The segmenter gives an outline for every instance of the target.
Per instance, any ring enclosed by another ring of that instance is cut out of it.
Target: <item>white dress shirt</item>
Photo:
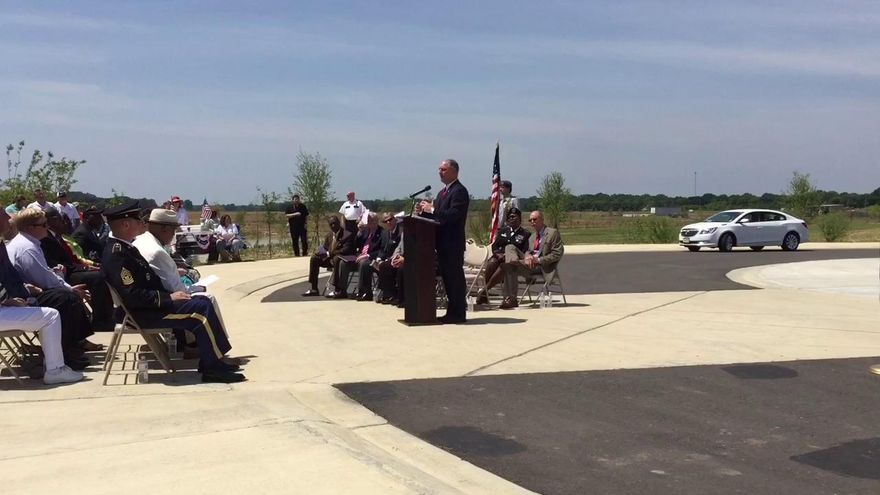
[[[355,221],[360,219],[365,210],[363,203],[359,200],[355,200],[354,202],[345,201],[340,208],[339,213],[343,214],[345,220]]]
[[[45,212],[46,211],[51,208],[55,208],[55,205],[47,201],[42,204],[36,201],[35,201],[26,206],[28,207],[26,208],[33,208],[41,210]]]
[[[48,267],[46,259],[41,249],[39,240],[20,231],[7,246],[7,250],[10,261],[20,275],[24,282],[32,284],[44,289],[60,287],[72,288],[61,277]]]
[[[178,223],[182,226],[189,225],[189,221],[188,212],[182,206],[176,211],[177,219]]]

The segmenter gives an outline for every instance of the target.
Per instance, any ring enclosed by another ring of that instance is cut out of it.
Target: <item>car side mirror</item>
[[[748,223],[751,221],[747,218],[742,218],[744,219],[740,219],[737,223],[742,224]]]

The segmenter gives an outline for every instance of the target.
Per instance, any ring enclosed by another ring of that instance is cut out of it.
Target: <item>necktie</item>
[[[539,231],[536,235],[533,251],[536,253],[539,251],[541,238],[541,234]]]
[[[440,192],[439,194],[439,198],[442,199],[444,198],[447,193],[447,191],[448,187],[444,187]]]

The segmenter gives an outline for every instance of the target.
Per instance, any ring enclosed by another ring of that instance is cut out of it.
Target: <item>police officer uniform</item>
[[[225,363],[221,359],[231,348],[225,332],[213,306],[208,298],[194,297],[188,300],[172,300],[171,295],[163,286],[161,280],[129,240],[110,235],[102,257],[101,268],[108,282],[115,289],[138,324],[146,328],[167,327],[178,331],[189,330],[195,335],[200,357],[199,370],[202,374],[203,381],[232,383],[245,380],[244,376],[236,373],[238,366]],[[141,210],[138,200],[105,210],[108,222],[128,218],[137,219]],[[182,334],[177,340],[183,343]]]
[[[503,255],[505,251],[505,247],[510,244],[515,246],[520,252],[524,253],[527,251],[530,234],[526,229],[521,226],[515,230],[509,226],[505,226],[498,233],[495,240],[492,245],[492,250],[494,254],[499,254]]]

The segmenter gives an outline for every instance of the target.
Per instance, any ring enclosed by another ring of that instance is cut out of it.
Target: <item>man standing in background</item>
[[[307,218],[309,214],[308,208],[301,202],[298,194],[292,195],[292,204],[285,210],[285,214],[288,220],[294,255],[298,257],[302,255],[308,255]],[[300,241],[302,246],[302,251],[300,251]]]
[[[356,199],[355,192],[349,191],[347,194],[347,201],[342,204],[340,208],[339,213],[343,215],[346,230],[350,232],[356,233],[357,231],[358,222],[365,212],[365,208],[362,202]]]

